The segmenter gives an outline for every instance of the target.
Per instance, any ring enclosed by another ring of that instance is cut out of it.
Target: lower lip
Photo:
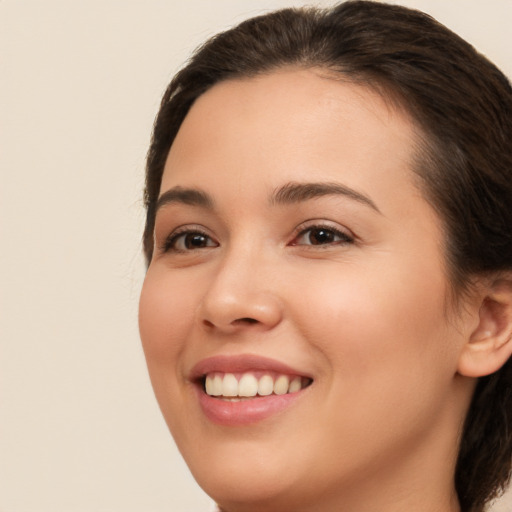
[[[234,402],[223,400],[219,398],[210,396],[206,394],[201,386],[197,386],[200,405],[206,417],[213,423],[226,426],[236,426],[252,424],[263,420],[283,411],[295,403],[299,397],[303,394],[304,390],[298,392],[281,395],[273,395],[244,399]]]

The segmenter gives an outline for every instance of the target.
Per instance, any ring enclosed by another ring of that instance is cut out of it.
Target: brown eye
[[[302,231],[293,242],[292,245],[307,245],[311,246],[328,245],[337,245],[351,243],[354,241],[352,237],[342,232],[331,227],[319,226],[313,226]]]
[[[183,244],[186,249],[193,249],[200,248],[208,246],[208,237],[202,234],[198,233],[192,233],[186,234],[183,238]]]
[[[328,230],[321,228],[317,228],[319,229],[314,229],[310,230],[307,236],[309,241],[313,245],[318,245],[332,243],[336,240],[336,236],[334,232],[330,230]]]
[[[176,233],[170,236],[166,242],[164,248],[164,252],[183,252],[218,246],[218,245],[210,236],[198,231],[184,231],[186,232]]]

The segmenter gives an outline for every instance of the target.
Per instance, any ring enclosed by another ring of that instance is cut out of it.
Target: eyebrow
[[[308,183],[290,182],[276,189],[272,194],[270,198],[270,203],[272,206],[293,204],[328,195],[339,195],[344,196],[368,206],[377,212],[381,213],[376,204],[367,196],[345,185],[338,183],[321,182],[317,183]],[[161,194],[157,200],[156,211],[165,206],[174,203],[178,203],[210,209],[214,209],[214,202],[212,197],[202,190],[195,188],[185,188],[180,186],[176,186]]]
[[[377,212],[381,213],[379,209],[372,199],[365,195],[345,185],[338,183],[323,182],[315,183],[307,183],[291,182],[275,190],[272,195],[270,201],[272,205],[284,205],[297,203],[328,195],[340,195],[344,196],[368,206]]]
[[[199,189],[176,186],[168,190],[160,195],[157,201],[156,207],[156,211],[165,206],[174,203],[178,203],[206,208],[213,209],[214,203],[212,197],[205,192]]]

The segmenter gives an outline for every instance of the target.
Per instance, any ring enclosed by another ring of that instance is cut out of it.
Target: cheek
[[[189,328],[194,311],[192,295],[188,287],[175,282],[165,275],[150,268],[144,282],[139,303],[139,326],[141,338],[151,378],[153,380],[159,375],[163,377],[170,375],[169,367],[174,367],[177,363],[184,344],[185,334]]]
[[[444,278],[434,272],[426,279],[420,274],[404,275],[403,268],[394,271],[388,268],[386,274],[372,272],[368,269],[361,273],[354,266],[349,272],[318,280],[318,286],[308,287],[307,298],[296,311],[297,323],[325,363],[319,381],[324,399],[318,406],[317,417],[323,417],[323,435],[334,443],[340,443],[349,460],[374,460],[380,455],[383,460],[395,451],[410,446],[424,435],[439,419],[440,411],[446,410],[448,391],[455,372],[456,350],[450,350],[450,336],[455,336],[448,326],[444,314]],[[326,446],[326,454],[332,452],[332,447]]]
[[[456,351],[450,351],[450,338],[451,332],[444,313],[445,295],[445,279],[440,268],[431,264],[420,265],[409,262],[399,262],[394,267],[388,264],[365,266],[352,265],[344,270],[317,276],[317,286],[308,286],[307,301],[301,302],[301,311],[297,311],[298,322],[316,348],[324,357],[330,368],[330,375],[362,397],[376,396],[395,387],[398,392],[404,383],[427,392],[426,382],[434,386],[453,377]]]

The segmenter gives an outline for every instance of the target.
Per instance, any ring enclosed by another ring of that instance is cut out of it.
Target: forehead
[[[379,184],[383,193],[392,191],[400,182],[416,195],[418,191],[412,185],[411,164],[416,143],[415,126],[405,114],[400,112],[372,89],[327,76],[319,70],[287,69],[247,79],[231,80],[218,84],[198,98],[183,122],[168,157],[161,187],[162,192],[173,186],[211,186],[213,191],[237,180],[245,191],[270,190],[287,181],[341,181],[348,186],[369,192],[373,185]]]

